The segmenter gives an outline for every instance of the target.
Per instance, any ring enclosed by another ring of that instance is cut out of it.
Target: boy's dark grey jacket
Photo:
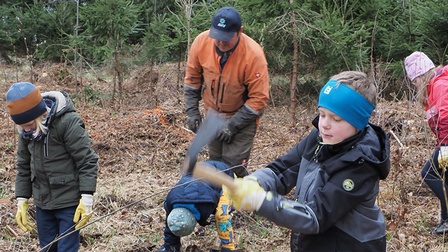
[[[389,141],[385,133],[380,127],[370,124],[365,129],[354,136],[336,145],[327,145],[321,144],[318,130],[314,129],[310,134],[284,155],[272,162],[268,166],[253,173],[263,188],[277,193],[268,193],[258,213],[279,225],[292,230],[291,243],[291,251],[386,251],[385,230],[385,221],[381,211],[375,203],[376,197],[379,191],[379,180],[387,177],[390,167],[389,153],[390,153]],[[289,193],[295,187],[294,200],[289,200],[281,196]]]
[[[17,171],[15,189],[16,197],[29,198],[33,196],[35,205],[43,209],[59,209],[78,205],[81,193],[92,193],[96,190],[97,168],[98,157],[91,147],[91,143],[85,128],[84,122],[76,112],[73,104],[67,93],[53,91],[42,94],[43,98],[53,100],[53,107],[47,119],[48,132],[45,138],[37,141],[26,140],[19,134],[16,167]]]

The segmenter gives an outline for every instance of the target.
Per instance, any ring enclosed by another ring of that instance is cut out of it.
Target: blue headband
[[[368,123],[370,117],[375,107],[372,103],[371,103],[362,95],[343,83],[339,83],[335,80],[329,80],[321,90],[319,97],[318,106],[328,109],[348,122],[359,130],[362,130]]]

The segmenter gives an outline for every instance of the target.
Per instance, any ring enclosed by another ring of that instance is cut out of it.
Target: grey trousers
[[[209,150],[209,159],[223,162],[229,165],[233,170],[236,176],[241,177],[248,175],[247,167],[247,163],[249,159],[255,136],[257,128],[257,126],[255,122],[238,131],[233,138],[232,142],[228,143],[219,141],[218,139],[214,139],[208,146]]]

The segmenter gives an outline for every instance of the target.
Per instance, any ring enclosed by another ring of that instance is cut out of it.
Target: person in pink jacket
[[[437,197],[440,200],[441,210],[440,222],[431,233],[437,234],[448,233],[448,215],[446,199],[444,192],[444,188],[448,192],[448,185],[445,179],[446,173],[446,167],[448,164],[448,66],[436,66],[426,54],[422,52],[417,51],[405,58],[405,69],[407,76],[416,87],[419,100],[424,107],[427,121],[437,140],[436,147],[431,157],[422,169],[421,174],[425,182]]]

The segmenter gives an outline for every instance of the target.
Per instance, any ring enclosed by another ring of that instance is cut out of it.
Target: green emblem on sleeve
[[[347,191],[349,191],[353,190],[353,189],[355,185],[353,181],[354,180],[349,179],[345,179],[342,184],[343,189]]]

